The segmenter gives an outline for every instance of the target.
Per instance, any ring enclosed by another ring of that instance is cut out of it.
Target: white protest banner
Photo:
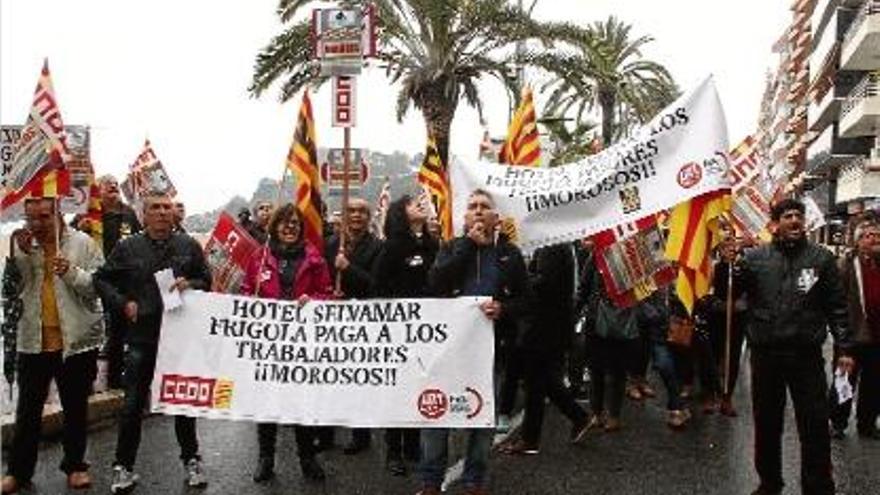
[[[493,367],[494,343],[492,324],[479,309],[480,298],[337,301],[312,301],[306,304],[186,290],[182,307],[164,314],[157,361],[152,387],[152,411],[200,417],[314,425],[339,425],[369,427],[494,427]]]
[[[707,192],[728,188],[727,136],[726,121],[713,81],[710,76],[694,90],[684,95],[658,114],[648,125],[606,150],[576,163],[552,168],[521,167],[484,163],[453,163],[450,172],[453,195],[453,218],[456,233],[461,233],[468,195],[475,189],[483,189],[492,195],[502,221],[515,225],[518,245],[528,253],[542,246],[572,241],[621,224],[635,221]]]

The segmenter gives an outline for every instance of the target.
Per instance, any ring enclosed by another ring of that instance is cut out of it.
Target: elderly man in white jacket
[[[13,258],[22,276],[24,310],[18,329],[17,349],[19,354],[18,382],[19,396],[16,411],[16,429],[7,473],[2,482],[2,494],[15,493],[30,484],[36,462],[42,411],[52,379],[56,381],[64,413],[63,447],[65,456],[59,468],[66,473],[69,487],[73,489],[86,489],[92,484],[87,465],[84,459],[87,439],[87,401],[96,373],[96,358],[102,339],[101,316],[92,282],[92,274],[104,262],[100,247],[84,233],[66,229],[52,197],[25,200],[26,227],[13,233],[17,248]]]

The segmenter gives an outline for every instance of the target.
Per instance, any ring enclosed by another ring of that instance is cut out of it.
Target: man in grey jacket
[[[102,319],[92,283],[92,273],[104,262],[100,247],[85,234],[67,228],[57,210],[54,197],[25,200],[26,228],[14,232],[17,249],[13,259],[22,275],[24,311],[18,329],[17,349],[19,362],[18,377],[19,397],[16,409],[16,430],[9,461],[8,474],[2,481],[2,494],[14,493],[29,485],[35,469],[43,408],[52,379],[56,381],[64,413],[63,460],[60,467],[67,475],[69,488],[84,489],[91,485],[88,465],[84,460],[87,441],[87,401],[96,373],[96,356],[102,341]]]

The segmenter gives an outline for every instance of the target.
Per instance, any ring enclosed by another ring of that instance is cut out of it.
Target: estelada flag
[[[40,75],[29,114],[18,141],[14,147],[10,170],[5,174],[0,213],[6,214],[12,206],[29,197],[50,197],[59,198],[70,194],[70,174],[65,164],[70,154],[66,142],[66,136],[59,106],[56,99],[47,60],[46,59]]]
[[[597,233],[593,236],[596,265],[603,278],[609,299],[618,307],[629,307],[649,296],[655,291],[675,280],[676,270],[664,255],[665,242],[655,215],[650,216]]]

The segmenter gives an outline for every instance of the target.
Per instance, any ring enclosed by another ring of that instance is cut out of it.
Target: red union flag
[[[254,252],[259,248],[259,244],[229,214],[222,212],[205,248],[205,256],[212,273],[212,292],[237,293],[244,277],[246,264]]]
[[[70,176],[65,164],[69,157],[64,127],[59,107],[56,99],[47,60],[42,69],[34,95],[31,109],[24,127],[14,148],[11,165],[4,178],[5,185],[0,204],[0,212],[5,214],[12,206],[29,197],[60,197],[68,195],[70,191]]]

